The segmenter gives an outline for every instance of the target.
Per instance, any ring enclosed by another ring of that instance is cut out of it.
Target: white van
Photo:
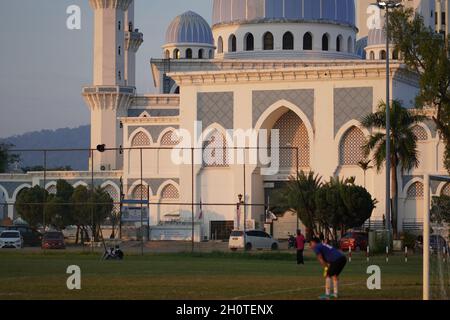
[[[231,233],[229,241],[229,248],[233,251],[240,249],[244,249],[248,251],[255,249],[261,250],[264,249],[278,250],[279,244],[277,240],[273,239],[270,235],[263,231],[257,230],[250,230],[245,232],[245,238],[244,235],[244,231],[236,230]]]

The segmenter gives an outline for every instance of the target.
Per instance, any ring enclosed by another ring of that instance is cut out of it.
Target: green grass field
[[[186,299],[242,299],[246,300],[257,299],[316,299],[323,291],[322,269],[312,255],[308,252],[305,266],[296,266],[294,255],[289,253],[232,253],[176,254],[153,254],[129,256],[123,261],[101,261],[98,254],[58,252],[39,252],[31,253],[16,251],[0,251],[0,300],[13,299]],[[382,289],[373,291],[366,289],[368,263],[362,254],[353,256],[353,261],[347,265],[342,275],[340,294],[342,299],[420,299],[422,292],[422,276],[421,257],[412,256],[406,264],[402,255],[391,256],[388,264],[383,256],[372,257],[370,264],[380,265],[382,273]],[[69,291],[66,286],[67,277],[66,268],[70,265],[79,265],[82,273],[82,290]]]

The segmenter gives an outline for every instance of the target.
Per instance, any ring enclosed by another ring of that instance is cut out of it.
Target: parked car
[[[56,231],[52,231],[50,232],[46,232],[43,237],[42,244],[42,249],[64,249],[66,248],[64,240],[64,236],[62,232]]]
[[[6,226],[6,230],[14,230],[19,231],[23,238],[23,245],[26,246],[41,246],[42,240],[42,234],[35,229],[28,226]]]
[[[231,233],[229,241],[229,248],[233,251],[240,249],[244,249],[248,251],[255,249],[261,250],[264,249],[278,250],[279,246],[278,241],[273,238],[267,233],[263,231],[257,230],[252,230],[246,231],[244,237],[244,231],[236,230]]]
[[[339,244],[339,248],[343,251],[348,251],[350,247],[352,251],[361,250],[366,250],[368,245],[368,233],[364,232],[348,232],[341,238]]]
[[[13,248],[18,249],[23,248],[23,238],[20,233],[19,231],[13,230],[7,230],[0,233],[0,248]]]

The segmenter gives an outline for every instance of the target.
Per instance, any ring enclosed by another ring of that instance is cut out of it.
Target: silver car
[[[23,239],[19,231],[13,230],[8,230],[0,233],[0,248],[10,248],[19,249],[23,248]]]

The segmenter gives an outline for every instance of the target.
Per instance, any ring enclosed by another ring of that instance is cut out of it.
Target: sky
[[[67,127],[75,127],[89,123],[89,111],[81,96],[81,88],[92,83],[93,15],[87,0],[19,0],[9,1],[1,0],[0,5],[0,138],[12,136],[31,131]],[[144,42],[137,54],[136,71],[137,69],[137,93],[150,93],[154,90],[149,62],[151,58],[161,58],[166,28],[174,17],[188,10],[192,10],[203,16],[207,21],[211,23],[212,1],[208,0],[135,0],[135,27],[144,33]],[[81,30],[67,30],[66,23],[68,16],[66,10],[70,5],[78,5],[81,9]]]

